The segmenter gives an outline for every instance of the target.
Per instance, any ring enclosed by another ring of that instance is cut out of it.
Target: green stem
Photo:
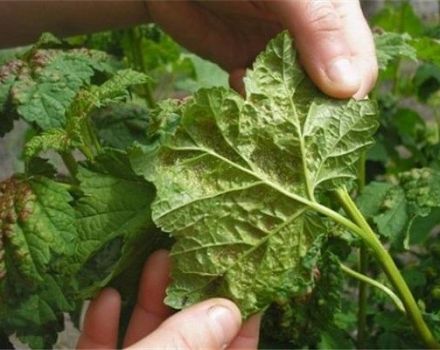
[[[365,348],[365,345],[367,333],[367,311],[368,285],[364,279],[359,279],[358,292],[358,303],[357,326],[357,345],[359,349]],[[368,268],[368,254],[367,249],[363,241],[359,249],[359,254],[358,258],[359,262],[359,270],[362,275],[366,275]]]
[[[392,290],[381,283],[365,275],[353,270],[344,264],[340,264],[342,271],[362,282],[368,284],[377,288],[381,290],[390,297],[398,309],[400,311],[405,314],[406,312],[404,306],[402,302],[399,298]]]
[[[424,320],[421,312],[412,294],[395,263],[387,251],[383,246],[351,198],[346,189],[338,189],[336,192],[339,199],[345,210],[351,217],[363,233],[361,236],[364,240],[368,247],[372,250],[374,254],[400,298],[405,308],[408,317],[416,333],[427,347],[433,349],[440,349],[440,344],[436,341]]]
[[[363,279],[359,279],[358,292],[358,303],[357,326],[357,345],[359,349],[365,348],[367,333],[367,312],[368,284]],[[360,193],[364,190],[366,178],[366,153],[365,151],[361,153],[358,168],[358,192]],[[359,249],[358,258],[359,270],[362,275],[367,275],[368,267],[368,252],[364,243],[362,242]]]
[[[129,30],[129,34],[132,54],[133,65],[135,69],[140,71],[143,73],[147,74],[144,56],[142,52],[142,34],[137,27]],[[156,104],[154,100],[152,91],[150,86],[148,82],[142,85],[143,94],[148,107],[150,108],[154,108]]]
[[[63,153],[62,152],[61,157],[65,165],[71,176],[75,181],[78,168],[77,162],[76,160],[71,153]]]

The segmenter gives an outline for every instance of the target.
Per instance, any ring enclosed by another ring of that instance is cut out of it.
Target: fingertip
[[[243,96],[245,96],[245,87],[243,79],[246,73],[245,69],[240,68],[232,71],[229,75],[229,84],[231,87],[233,89],[238,93]]]
[[[232,316],[238,329],[241,327],[242,321],[242,317],[241,312],[237,305],[235,303],[228,299],[222,298],[213,298],[207,301],[213,304],[211,307],[221,306],[219,307],[224,307],[230,310]]]
[[[263,313],[258,313],[253,315],[243,323],[243,325],[239,333],[230,346],[230,349],[255,349],[258,347],[259,339],[259,334]]]
[[[83,331],[78,341],[77,348],[112,348],[116,346],[117,341],[119,320],[121,304],[120,294],[114,288],[106,288],[99,293],[99,294],[89,305],[83,324],[82,331]]]
[[[161,262],[164,261],[168,261],[170,260],[169,251],[164,249],[159,249],[151,254],[147,261],[147,263],[150,261],[157,261]]]
[[[370,59],[361,61],[359,64],[362,75],[362,81],[361,85],[359,89],[353,96],[354,99],[359,100],[366,98],[371,91],[374,87],[376,83],[378,76],[379,72],[378,67],[377,60],[374,56]]]
[[[149,256],[144,265],[143,272],[143,279],[145,279],[147,275],[152,275],[156,277],[165,275],[169,278],[168,274],[171,266],[171,260],[169,250],[161,249],[154,252]]]
[[[321,79],[316,79],[319,86],[324,93],[337,98],[348,98],[352,96],[360,89],[361,83],[361,77],[356,67],[350,58],[344,57],[338,57],[328,63],[325,69],[324,77]]]
[[[230,344],[240,331],[241,325],[241,314],[237,306],[232,302],[226,299],[218,298],[213,298],[191,306],[175,314],[163,322],[156,331],[133,346],[141,348],[157,347],[166,348],[170,347],[177,348],[189,348],[224,349]]]
[[[209,320],[210,327],[219,339],[220,339],[219,344],[223,344],[225,347],[230,344],[239,332],[241,325],[241,316],[240,312],[237,307],[233,303],[222,300],[218,300],[214,305],[210,306],[207,310],[207,316]]]

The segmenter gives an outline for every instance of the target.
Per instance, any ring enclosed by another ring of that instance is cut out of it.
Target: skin
[[[363,98],[373,87],[377,77],[377,65],[372,35],[361,10],[358,0],[290,0],[220,1],[216,0],[142,1],[29,1],[11,1],[5,0],[0,2],[0,47],[31,43],[44,31],[50,31],[60,36],[64,36],[132,25],[150,21],[157,23],[176,40],[190,50],[217,63],[230,73],[230,86],[242,92],[242,76],[258,53],[263,49],[270,38],[283,29],[288,29],[295,39],[302,63],[311,78],[324,93],[339,98]]]
[[[279,0],[233,1],[201,0],[87,1],[18,1],[2,0],[0,4],[0,48],[28,44],[36,40],[42,31],[51,31],[60,37],[122,27],[154,21],[186,48],[217,63],[229,73],[231,87],[243,93],[242,79],[246,69],[251,66],[255,57],[273,36],[286,28],[295,40],[301,62],[310,77],[324,93],[337,98],[364,98],[374,86],[378,71],[372,34],[362,13],[358,0]],[[239,309],[231,302],[224,299],[211,299],[174,314],[162,302],[169,276],[169,259],[166,252],[161,251],[153,255],[146,264],[140,287],[138,302],[134,310],[124,341],[126,347],[156,348],[171,347],[194,348],[257,348],[260,316],[254,316],[242,325]],[[78,343],[78,348],[115,348],[116,344],[120,309],[120,297],[115,290],[105,289],[91,304],[86,316],[83,332]]]
[[[166,287],[169,283],[170,259],[167,251],[161,250],[151,255],[145,265],[141,278],[137,302],[134,308],[124,340],[124,346],[131,349],[166,348],[193,349],[256,349],[258,344],[259,330],[261,315],[255,315],[242,324],[240,312],[236,306],[229,300],[218,298],[207,300],[174,314],[163,302]],[[118,292],[110,287],[102,291],[97,298],[92,301],[86,314],[82,332],[77,345],[77,349],[113,349],[117,348],[118,329],[121,301]]]

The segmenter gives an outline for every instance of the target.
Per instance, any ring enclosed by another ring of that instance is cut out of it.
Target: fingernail
[[[224,349],[228,346],[235,336],[235,330],[237,321],[234,312],[230,309],[225,306],[221,305],[216,305],[208,308],[208,316],[211,321],[215,331],[222,343]]]
[[[343,86],[348,89],[351,88],[358,90],[360,83],[360,77],[359,73],[356,68],[350,60],[346,58],[338,58],[329,64],[326,71],[328,77],[331,81],[335,83]]]

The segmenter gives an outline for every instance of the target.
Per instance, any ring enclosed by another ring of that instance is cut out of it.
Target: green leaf
[[[424,38],[419,38],[412,40],[411,44],[415,49],[417,53],[417,58],[426,62],[432,63],[440,67],[440,40],[435,39],[431,38],[423,37]]]
[[[27,176],[39,176],[37,175],[45,176],[49,178],[54,178],[57,173],[57,171],[53,164],[51,164],[49,160],[36,157],[38,158],[34,158],[26,164],[26,168],[25,172]]]
[[[291,343],[290,348],[316,348],[322,335],[325,330],[329,330],[334,327],[333,323],[334,315],[340,311],[342,284],[343,278],[339,260],[335,255],[328,250],[329,246],[325,244],[321,251],[313,252],[317,261],[315,272],[315,276],[316,284],[312,291],[303,296],[285,300],[278,300],[265,312],[262,326],[263,338],[273,340],[285,343]]]
[[[80,278],[79,282],[82,287],[82,297],[90,296],[137,259],[145,257],[145,252],[149,250],[157,234],[151,219],[151,211],[150,207],[154,196],[154,190],[151,184],[133,173],[130,169],[130,165],[122,153],[108,151],[105,156],[99,157],[94,165],[80,168],[78,174],[80,182],[80,190],[84,193],[77,203],[77,222],[79,241],[73,263],[81,267]]]
[[[4,136],[8,132],[13,129],[13,121],[17,117],[15,113],[11,110],[11,101],[10,91],[17,78],[17,75],[20,70],[22,66],[22,62],[18,60],[13,60],[0,67],[0,137]]]
[[[91,78],[98,72],[108,73],[114,71],[110,63],[111,58],[104,53],[77,49],[66,51],[52,50],[37,50],[26,67],[21,70],[11,90],[13,102],[17,109],[18,114],[30,123],[36,123],[42,130],[64,126],[66,111],[80,89],[91,82]]]
[[[112,78],[106,81],[101,86],[92,86],[88,89],[84,89],[75,97],[66,113],[67,119],[67,124],[65,128],[55,128],[47,130],[40,134],[33,137],[25,146],[24,155],[26,159],[30,159],[40,153],[51,149],[61,153],[68,152],[78,147],[84,149],[83,145],[90,146],[86,143],[93,143],[88,132],[88,125],[90,121],[90,115],[94,110],[105,107],[116,102],[120,102],[129,97],[128,88],[133,85],[146,83],[149,79],[146,75],[128,69],[118,71]]]
[[[402,232],[407,225],[409,219],[408,216],[407,206],[404,189],[396,186],[391,188],[386,194],[382,203],[381,204],[381,213],[374,216],[373,220],[376,224],[379,232],[383,236],[392,240],[396,240],[401,232]]]
[[[269,43],[268,48],[259,57],[245,80],[247,95],[246,100],[230,90],[218,88],[200,91],[182,107],[177,106],[164,122],[159,143],[150,147],[139,148],[132,153],[132,162],[137,172],[145,175],[157,187],[157,197],[153,206],[153,220],[164,230],[171,233],[177,241],[171,253],[173,261],[173,284],[169,287],[166,302],[173,307],[180,308],[211,296],[225,296],[238,303],[245,317],[264,308],[276,298],[302,293],[310,282],[311,271],[301,263],[317,234],[327,232],[326,221],[313,211],[314,198],[342,184],[347,184],[356,177],[356,163],[361,152],[372,143],[371,136],[376,128],[375,107],[370,101],[332,100],[320,93],[300,68],[288,33],[283,33]],[[180,125],[176,125],[175,114],[181,114]]]
[[[115,104],[93,113],[92,118],[95,127],[102,144],[113,148],[126,149],[131,146],[136,142],[145,143],[146,141],[146,132],[149,122],[149,113],[146,109],[134,104]]]
[[[429,217],[432,211],[440,207],[440,173],[434,169],[426,168],[419,168],[398,174],[399,185],[393,185],[386,183],[373,182],[366,186],[363,192],[356,201],[364,215],[375,223],[380,234],[396,244],[403,244],[404,248],[408,248],[410,242],[419,241],[426,237],[429,233],[429,228],[434,225],[425,220],[425,225],[417,218],[424,218]],[[413,225],[420,229],[425,232],[414,232]]]
[[[405,33],[404,34],[388,32],[382,32],[382,33],[374,35],[375,44],[376,46],[376,52],[379,68],[384,71],[393,60],[398,59],[405,57],[414,61],[418,60],[417,59],[416,50],[411,45],[411,36]]]
[[[72,305],[67,295],[72,292],[72,268],[65,262],[72,256],[76,236],[74,211],[69,202],[73,201],[64,186],[44,177],[35,177],[28,179],[15,177],[0,183],[0,325],[9,334],[16,332],[19,337],[30,337],[41,347],[51,347],[56,338],[56,331],[60,330],[63,323],[62,313],[71,309]]]
[[[361,211],[365,217],[375,223],[378,233],[392,242],[398,241],[408,224],[409,217],[405,195],[405,191],[401,187],[387,183],[381,182],[370,182],[364,189],[356,201]]]
[[[30,159],[35,156],[43,152],[50,150],[54,150],[61,153],[69,151],[73,149],[73,144],[72,139],[69,135],[66,130],[57,128],[58,129],[50,129],[44,132],[40,135],[36,135],[26,143],[24,151],[24,155],[25,159]]]
[[[0,136],[11,129],[12,121],[18,115],[30,123],[34,123],[43,130],[65,126],[65,115],[66,111],[81,88],[90,84],[93,78],[99,75],[104,76],[112,74],[116,69],[116,64],[114,59],[106,53],[94,50],[80,49],[63,49],[59,40],[49,34],[45,34],[36,45],[23,54],[18,58],[12,60],[0,67]]]
[[[424,32],[424,27],[422,21],[415,12],[409,1],[405,1],[403,2],[397,2],[385,7],[373,17],[371,21],[373,25],[381,28],[386,31],[391,32],[407,33],[415,38]]]
[[[388,192],[394,187],[391,184],[382,182],[371,182],[364,188],[361,194],[357,197],[356,202],[358,207],[366,218],[371,218],[380,213],[384,201]]]
[[[195,73],[195,78],[189,77],[188,79],[176,82],[176,87],[180,90],[194,92],[201,88],[222,87],[228,87],[228,74],[217,65],[209,61],[203,59],[193,54],[185,55],[191,62],[194,67]]]

